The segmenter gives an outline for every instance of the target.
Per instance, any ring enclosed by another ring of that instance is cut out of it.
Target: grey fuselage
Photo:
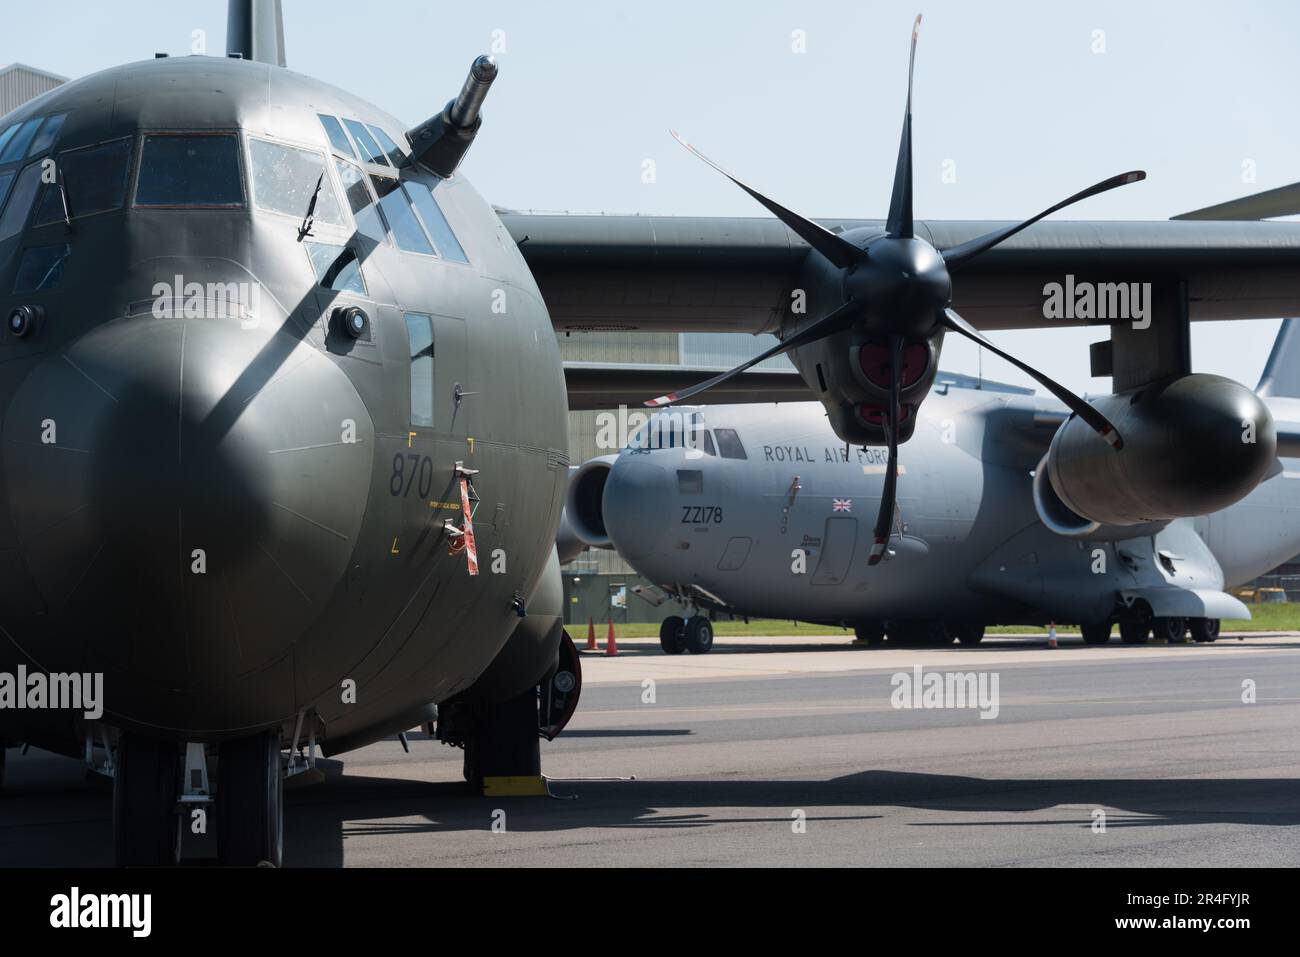
[[[1122,596],[1145,598],[1156,613],[1232,617],[1242,607],[1222,592],[1300,553],[1300,473],[1279,469],[1242,502],[1212,515],[1149,529],[1107,529],[1089,541],[1061,537],[1042,525],[1032,501],[1033,470],[1063,416],[1062,405],[1048,398],[941,386],[922,408],[914,436],[902,453],[898,489],[902,533],[890,539],[891,559],[871,568],[866,561],[885,470],[885,449],[848,447],[836,438],[819,404],[737,405],[675,410],[688,416],[698,411],[703,429],[734,429],[748,457],[742,460],[684,447],[623,449],[604,482],[602,517],[613,547],[642,575],[719,606],[738,615],[848,623],[880,619],[937,619],[995,624],[1058,621],[1092,623],[1111,615]],[[1289,419],[1296,400],[1268,399]],[[1173,556],[1171,568],[1162,567],[1160,552]]]
[[[469,262],[407,252],[357,233],[318,113],[358,120],[402,143],[403,123],[337,88],[275,66],[237,59],[188,57],[127,64],[59,87],[4,119],[67,113],[54,144],[19,165],[124,137],[131,156],[124,203],[113,210],[24,229],[0,245],[0,309],[39,304],[46,315],[32,334],[0,338],[0,419],[3,423],[0,550],[6,584],[0,597],[0,671],[103,672],[107,723],[180,739],[208,739],[291,723],[300,710],[316,711],[327,751],[410,727],[411,718],[475,682],[518,623],[511,599],[530,596],[551,555],[567,467],[566,401],[558,350],[545,306],[516,246],[489,206],[460,175],[443,181],[408,161],[400,170],[357,162],[366,173],[430,188]],[[303,216],[261,209],[249,159],[255,138],[318,153],[345,225],[331,226],[318,214],[313,241],[357,248],[366,294],[323,288],[297,234]],[[229,208],[139,208],[134,201],[144,136],[170,132],[236,133],[244,202]],[[248,302],[158,318],[156,288],[177,278],[200,284],[246,284],[259,290],[255,316]],[[431,421],[414,424],[408,313],[429,319],[433,340]],[[0,712],[0,737],[60,747],[77,742],[74,715]],[[451,554],[442,523],[462,521],[456,462],[473,469],[480,576],[469,577],[465,553]],[[20,261],[29,247],[66,243],[70,250],[56,288],[12,295]],[[370,318],[369,338],[351,339],[330,318],[339,305],[360,305]],[[355,703],[345,700],[345,682],[355,683]]]

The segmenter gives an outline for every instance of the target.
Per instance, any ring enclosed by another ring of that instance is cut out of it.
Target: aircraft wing
[[[776,219],[544,214],[499,212],[536,277],[557,329],[576,331],[620,330],[763,333],[776,331],[790,306],[809,247]],[[1067,275],[1094,282],[1187,282],[1192,319],[1270,318],[1300,313],[1300,222],[1180,221],[1045,221],[1027,229],[954,273],[954,309],[976,327],[987,330],[1088,324],[1086,320],[1044,318],[1044,285],[1064,282]],[[1010,223],[936,220],[917,223],[917,233],[942,251]],[[832,233],[859,226],[884,231],[882,220],[819,220]]]
[[[614,409],[622,405],[639,408],[647,395],[656,395],[685,389],[720,370],[658,365],[612,364],[574,361],[564,361],[564,367],[570,411]],[[811,401],[814,397],[800,375],[792,368],[784,371],[751,370],[692,400],[692,404],[730,404],[793,401]]]

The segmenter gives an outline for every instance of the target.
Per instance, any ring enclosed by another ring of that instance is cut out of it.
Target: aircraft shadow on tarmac
[[[804,653],[857,651],[865,655],[890,651],[950,651],[976,655],[989,652],[1026,651],[1044,650],[1047,646],[1047,636],[1031,635],[1027,636],[988,636],[977,646],[965,646],[955,642],[941,647],[891,646],[888,642],[878,645],[868,645],[827,636],[823,642],[794,644],[776,638],[769,640],[758,638],[742,643],[715,644],[709,654],[700,659],[707,662],[710,658],[732,654],[777,653]],[[1181,650],[1210,646],[1189,642],[1178,645],[1163,645],[1153,642],[1147,644],[1128,646],[1114,639],[1106,646],[1090,646],[1083,643],[1077,634],[1060,636],[1060,646],[1102,653],[1107,649],[1129,651],[1166,647],[1172,655]],[[1234,647],[1247,643],[1251,649],[1296,649],[1295,643],[1278,640],[1294,637],[1294,633],[1278,632],[1251,633],[1240,644],[1235,637],[1225,636],[1216,643],[1219,647]],[[657,647],[630,645],[625,640],[620,647],[620,657],[667,657]],[[583,659],[604,657],[603,653],[583,655]],[[676,659],[690,662],[695,658]]]
[[[511,832],[542,833],[594,828],[702,828],[722,824],[789,824],[792,809],[807,809],[809,821],[869,821],[889,816],[889,808],[904,807],[945,813],[945,820],[912,822],[915,827],[1090,827],[1092,808],[1106,808],[1108,829],[1223,824],[1289,827],[1300,824],[1300,794],[1293,779],[1003,779],[878,770],[868,770],[828,780],[767,781],[734,779],[662,780],[553,779],[550,787],[559,800],[540,798],[482,798],[471,794],[463,783],[342,775],[338,761],[323,762],[327,781],[286,793],[285,865],[332,868],[343,865],[345,844],[385,835],[429,835],[426,860],[405,858],[402,863],[440,863],[437,833],[489,832],[494,809],[505,807]],[[103,866],[111,861],[103,851],[110,826],[111,791],[101,783],[86,783],[78,764],[70,760],[52,775],[48,764],[39,776],[11,775],[12,790],[0,801],[0,866]],[[1060,806],[1071,808],[1066,820],[968,819],[973,814],[1038,812]],[[208,856],[199,846],[186,862],[203,863]]]

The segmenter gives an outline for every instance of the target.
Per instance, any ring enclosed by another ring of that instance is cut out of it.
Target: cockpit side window
[[[319,285],[324,288],[354,293],[361,296],[368,295],[358,258],[353,247],[310,241],[303,244],[306,249]]]
[[[747,459],[747,455],[743,445],[735,429],[714,428],[718,447],[721,457],[735,459]]]
[[[0,153],[0,165],[21,160],[25,157],[38,129],[44,118],[36,117],[28,120],[17,127]]]
[[[356,155],[351,143],[338,120],[334,116],[323,114],[317,114],[333,149],[348,158],[356,159]]]
[[[135,207],[184,208],[231,208],[245,206],[245,201],[240,166],[238,138],[232,134],[167,134],[146,134],[143,144],[135,198]]]
[[[69,215],[74,219],[120,208],[123,204],[129,167],[131,142],[126,138],[109,143],[65,152],[58,155],[56,167],[67,195]],[[57,183],[47,183],[33,225],[41,226],[64,221],[63,197]]]
[[[0,217],[0,243],[20,233],[24,227],[40,184],[41,172],[41,163],[35,162],[24,168],[18,176],[10,197]]]
[[[251,137],[250,148],[254,202],[257,208],[290,215],[300,220],[305,217],[318,183],[321,187],[314,211],[315,221],[342,227],[347,225],[332,179],[326,170],[321,153]]]
[[[371,182],[380,198],[380,207],[398,245],[402,250],[427,255],[434,255],[434,250],[421,227],[398,180],[394,177],[371,175]]]
[[[388,165],[384,153],[364,125],[357,121],[349,119],[343,119],[344,124],[351,135],[364,160],[370,163],[384,166]]]
[[[375,197],[360,169],[352,163],[336,160],[336,165],[350,207],[356,221],[358,232],[379,244],[386,243],[387,231]]]
[[[462,263],[469,262],[464,251],[437,203],[429,187],[422,181],[415,179],[406,179],[404,185],[439,255],[446,260]]]
[[[369,124],[368,128],[384,151],[392,165],[399,168],[404,168],[410,165],[410,161],[393,140],[381,128]]]
[[[45,152],[51,148],[68,114],[53,114],[46,118],[39,131],[33,140],[28,155],[35,156]]]

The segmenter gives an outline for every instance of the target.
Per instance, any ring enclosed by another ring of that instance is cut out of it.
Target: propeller
[[[949,329],[1012,363],[1062,401],[1115,449],[1123,448],[1122,436],[1102,413],[1054,380],[995,346],[951,308],[951,273],[1045,217],[1079,201],[1146,178],[1143,170],[1120,173],[1074,194],[1030,218],[940,251],[915,235],[913,214],[912,95],[916,46],[922,16],[915,17],[909,53],[907,97],[885,234],[865,240],[859,245],[763,195],[702,154],[674,130],[671,134],[690,152],[746,192],[840,271],[842,303],[750,360],[693,387],[647,401],[645,406],[656,407],[686,400],[728,380],[764,360],[854,329],[877,341],[883,338],[887,346],[889,374],[887,407],[881,411],[879,425],[889,447],[888,465],[869,563],[875,565],[883,557],[896,510],[897,452],[905,411],[901,405],[903,354],[908,338],[930,338]]]

